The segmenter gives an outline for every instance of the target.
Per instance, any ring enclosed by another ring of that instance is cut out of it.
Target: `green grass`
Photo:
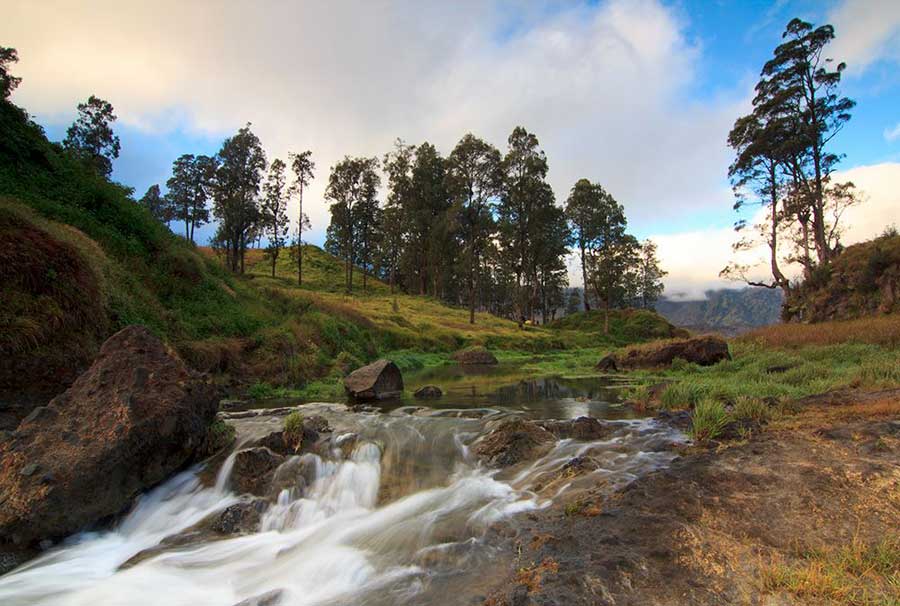
[[[665,408],[690,408],[703,398],[710,397],[733,405],[740,397],[759,398],[773,397],[783,400],[796,399],[836,389],[854,387],[873,389],[894,387],[900,383],[900,351],[895,348],[855,343],[821,346],[811,346],[793,350],[771,348],[758,343],[738,340],[732,343],[733,360],[706,367],[687,364],[660,371],[637,371],[632,375],[646,383],[664,380],[673,382],[662,392],[658,406]],[[785,372],[767,372],[771,367],[789,367]]]
[[[701,443],[717,438],[723,431],[730,420],[722,402],[711,398],[703,398],[697,402],[693,409],[690,435],[695,442]]]

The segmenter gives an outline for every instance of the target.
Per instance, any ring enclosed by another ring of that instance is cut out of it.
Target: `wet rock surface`
[[[67,390],[45,406],[35,409],[5,441],[0,442],[0,553],[6,546],[28,547],[43,540],[63,537],[124,510],[140,492],[160,482],[196,458],[216,413],[218,399],[216,391],[203,377],[187,368],[183,361],[145,328],[132,325],[107,339],[91,367]]]
[[[271,481],[276,469],[285,461],[285,457],[263,446],[259,446],[240,451],[235,455],[234,465],[230,481],[234,490],[239,493],[247,493],[262,496],[267,495]]]
[[[556,441],[556,436],[536,423],[517,417],[499,420],[494,428],[475,445],[474,451],[477,456],[488,465],[494,467],[506,467],[536,458],[549,450]]]
[[[900,509],[896,465],[900,444],[900,424],[889,418],[867,418],[839,416],[833,407],[867,400],[868,396],[830,396],[812,399],[814,409],[802,412],[783,428],[771,427],[747,440],[700,451],[691,448],[668,468],[643,476],[616,493],[605,494],[598,488],[571,494],[547,510],[527,514],[513,547],[516,555],[504,581],[489,592],[484,604],[543,604],[635,606],[689,604],[705,606],[732,604],[815,604],[832,602],[802,599],[791,593],[762,591],[759,580],[772,562],[795,562],[798,547],[821,550],[858,541],[869,545],[895,534]],[[564,470],[592,470],[597,462],[586,456],[570,459]],[[893,399],[895,411],[898,392],[878,395]],[[869,441],[881,443],[878,449],[869,448]]]
[[[572,420],[548,420],[538,421],[537,424],[551,433],[559,439],[571,439],[587,441],[604,439],[613,433],[614,427],[595,418],[582,416]]]
[[[402,394],[404,387],[402,375],[399,369],[392,361],[382,359],[357,369],[348,375],[344,380],[344,386],[348,395],[357,400],[376,400],[394,398],[398,397]]]

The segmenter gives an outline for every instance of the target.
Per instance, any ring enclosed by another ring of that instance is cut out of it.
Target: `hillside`
[[[527,352],[616,345],[668,335],[673,328],[653,313],[614,312],[609,337],[569,319],[552,327],[520,327],[510,321],[479,312],[475,325],[469,324],[467,310],[453,308],[429,297],[390,294],[388,286],[370,277],[368,292],[362,294],[360,274],[353,297],[343,293],[343,263],[315,246],[305,246],[305,285],[297,287],[295,271],[287,254],[281,256],[274,279],[261,251],[250,251],[247,275],[236,276],[226,271],[213,251],[198,248],[175,235],[135,203],[128,188],[107,181],[63,152],[19,108],[0,103],[0,130],[9,135],[0,140],[0,276],[4,304],[0,310],[0,353],[7,361],[0,373],[0,388],[7,402],[33,393],[38,399],[59,391],[84,369],[106,337],[129,323],[145,325],[179,351],[196,368],[213,373],[230,382],[299,385],[322,378],[340,376],[355,366],[387,353],[411,365],[421,365],[423,356],[448,353],[469,345]]]
[[[670,299],[662,299],[656,305],[656,311],[675,325],[703,331],[711,330],[734,334],[753,328],[777,323],[780,319],[783,300],[781,291],[759,288],[745,288],[743,289],[723,289],[706,291],[704,300],[677,301]]]
[[[785,307],[788,318],[809,322],[850,319],[877,314],[887,314],[900,310],[900,236],[894,230],[872,240],[848,246],[833,261],[830,266],[817,270],[798,288],[792,292]]]

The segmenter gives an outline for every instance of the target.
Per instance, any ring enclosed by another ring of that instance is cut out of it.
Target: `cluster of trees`
[[[536,136],[519,126],[509,136],[505,153],[473,134],[466,134],[446,158],[431,144],[409,145],[399,140],[383,158],[344,158],[331,169],[326,191],[332,217],[326,233],[326,249],[345,261],[347,291],[352,293],[355,269],[361,271],[364,292],[369,274],[390,282],[391,289],[435,297],[468,308],[473,323],[477,308],[523,321],[550,320],[559,308],[574,309],[579,291],[586,311],[593,303],[606,309],[621,306],[651,307],[663,291],[654,243],[641,243],[627,233],[623,207],[599,185],[580,179],[573,188],[564,208],[558,205],[547,179],[548,161]],[[303,196],[315,173],[310,150],[268,163],[262,144],[248,124],[224,142],[215,156],[185,154],[176,159],[164,195],[159,185],[152,185],[139,201],[157,220],[183,225],[184,238],[193,242],[196,229],[214,219],[217,227],[212,245],[223,252],[230,270],[243,273],[246,252],[253,242],[265,239],[273,277],[280,254],[287,247],[302,284],[302,234],[310,225],[303,209]],[[116,119],[112,104],[93,95],[78,107],[78,117],[68,130],[63,146],[108,178],[121,147],[112,127]],[[20,82],[6,68],[17,59],[14,49],[0,48],[0,81],[4,100]],[[571,245],[578,247],[584,284],[584,291],[568,290],[566,259]],[[291,230],[286,209],[293,198],[299,200],[299,218]],[[384,204],[378,199],[384,183],[387,193]]]
[[[783,261],[800,263],[806,280],[817,268],[826,267],[840,250],[840,219],[846,208],[858,201],[853,183],[834,183],[830,175],[841,157],[828,145],[849,119],[854,102],[840,95],[839,84],[846,64],[834,62],[826,53],[826,46],[836,37],[832,25],[816,26],[795,18],[787,26],[781,43],[762,70],[751,113],[738,119],[727,139],[737,155],[729,170],[736,197],[735,210],[756,206],[766,208],[766,220],[752,227],[752,234],[744,237],[734,246],[736,250],[750,249],[763,241],[768,246],[771,280],[752,280],[750,267],[733,262],[722,271],[722,276],[743,280],[752,285],[783,289],[789,295],[792,288],[791,280],[780,265]],[[746,220],[739,220],[735,228],[743,233],[748,227]]]
[[[223,252],[228,266],[232,271],[244,273],[246,251],[254,241],[267,240],[266,254],[271,263],[273,277],[280,253],[287,248],[297,268],[298,282],[302,282],[302,234],[309,226],[309,219],[303,211],[302,201],[304,190],[313,177],[314,164],[309,151],[289,155],[290,166],[277,157],[269,164],[260,141],[248,124],[225,141],[215,156],[185,154],[174,160],[171,177],[166,182],[167,193],[162,195],[159,185],[152,185],[139,202],[161,221],[183,223],[185,238],[193,242],[195,229],[215,219],[218,228],[212,240],[213,246]],[[301,210],[294,229],[290,229],[287,212],[289,203],[296,195]]]
[[[392,289],[437,297],[447,302],[468,307],[471,323],[478,308],[520,320],[550,320],[560,308],[572,306],[566,297],[567,277],[566,257],[572,244],[578,244],[586,292],[584,307],[589,310],[592,297],[606,308],[628,305],[652,306],[661,293],[662,275],[652,242],[641,244],[627,232],[623,208],[599,186],[582,179],[574,186],[565,210],[556,204],[553,191],[546,179],[549,164],[536,136],[519,126],[508,136],[506,153],[470,133],[465,135],[446,158],[430,143],[409,145],[399,140],[383,159],[346,157],[332,168],[326,193],[331,213],[325,248],[345,261],[347,291],[352,293],[354,268],[361,268],[363,290],[369,273],[389,282]],[[377,200],[382,181],[382,170],[388,191],[384,205]]]

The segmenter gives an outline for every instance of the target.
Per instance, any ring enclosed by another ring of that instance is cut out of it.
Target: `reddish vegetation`
[[[108,327],[97,277],[81,253],[70,244],[4,210],[0,209],[0,297],[4,305],[0,312],[0,356],[4,361],[0,368],[0,387],[11,395],[19,395],[24,389],[40,390],[42,395],[52,396],[71,383],[88,364],[107,333]],[[20,417],[0,421],[0,427],[13,428]]]
[[[759,328],[738,338],[743,341],[758,341],[769,347],[793,348],[812,345],[833,345],[847,343],[864,343],[895,347],[900,346],[900,313],[891,315],[875,316],[843,321],[824,322],[813,324],[800,324],[796,323],[780,324]]]

